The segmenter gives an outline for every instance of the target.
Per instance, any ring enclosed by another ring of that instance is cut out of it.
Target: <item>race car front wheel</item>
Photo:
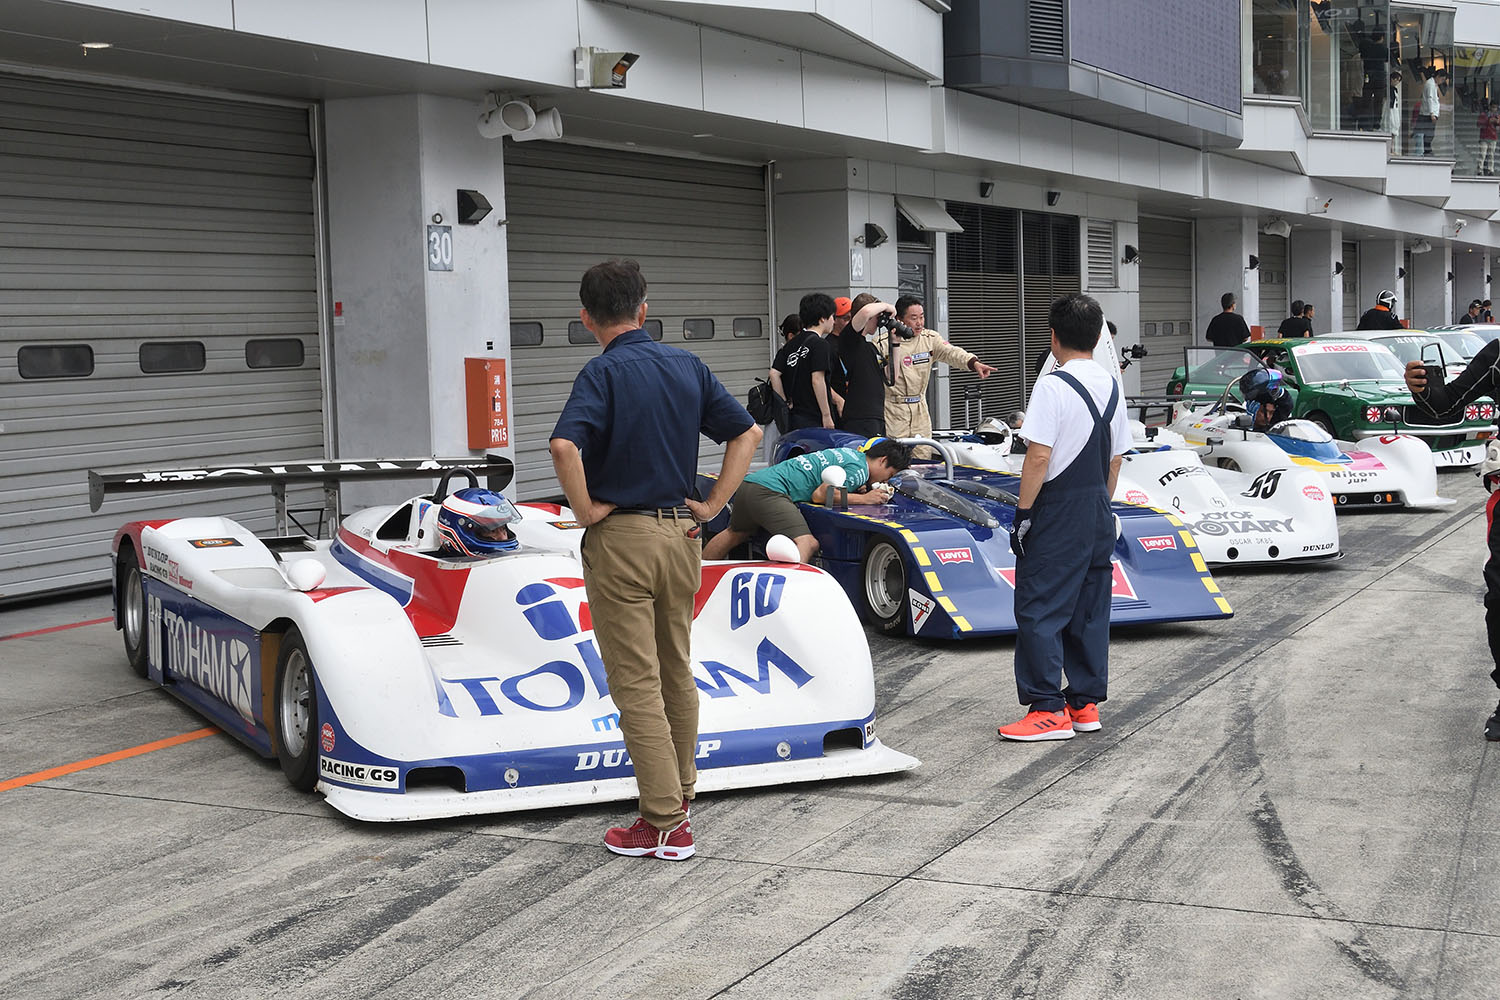
[[[879,538],[870,544],[865,555],[862,568],[864,609],[869,620],[882,632],[887,634],[900,632],[904,627],[904,613],[907,589],[905,564],[901,554],[893,544]]]
[[[319,755],[316,748],[318,736],[318,718],[314,668],[300,633],[293,627],[282,638],[276,673],[276,710],[278,759],[290,784],[301,791],[311,791],[317,783]]]
[[[1315,411],[1307,415],[1307,419],[1318,426],[1331,436],[1334,436],[1334,429],[1332,421],[1328,416],[1320,411]]]
[[[143,678],[147,676],[147,609],[143,579],[138,559],[132,548],[123,547],[118,559],[118,597],[120,608],[121,627],[127,659],[133,671]]]

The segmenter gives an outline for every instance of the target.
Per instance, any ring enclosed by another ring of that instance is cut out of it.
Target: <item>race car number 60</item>
[[[784,577],[778,574],[762,573],[758,574],[738,573],[731,579],[731,630],[736,630],[746,624],[752,616],[752,593],[751,580],[754,579],[753,609],[754,617],[763,617],[774,613],[779,606],[785,581]]]

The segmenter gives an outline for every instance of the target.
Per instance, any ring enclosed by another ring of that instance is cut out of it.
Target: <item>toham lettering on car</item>
[[[443,677],[442,683],[462,690],[468,697],[459,704],[472,706],[479,716],[500,716],[516,710],[549,713],[566,712],[582,706],[592,710],[591,722],[595,731],[609,728],[613,713],[599,711],[610,696],[604,664],[592,633],[592,621],[587,601],[578,599],[585,582],[576,578],[552,578],[520,588],[515,599],[536,638],[555,649],[543,654],[552,657],[536,667],[507,676]],[[695,661],[692,665],[696,687],[710,699],[736,697],[744,691],[765,695],[771,694],[773,676],[779,673],[799,689],[812,680],[812,675],[768,636],[761,639],[756,649],[753,674],[714,660]],[[786,576],[775,572],[738,572],[728,583],[731,629],[742,628],[750,619],[771,616],[779,609]],[[576,600],[576,611],[569,605]]]

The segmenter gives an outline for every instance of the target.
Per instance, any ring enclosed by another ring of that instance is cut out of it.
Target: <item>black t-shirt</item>
[[[804,331],[786,344],[773,362],[773,368],[781,373],[791,415],[821,424],[821,409],[813,391],[812,376],[814,372],[829,373],[832,360],[829,346],[824,338],[814,331]]]
[[[1229,312],[1222,312],[1209,321],[1206,333],[1207,340],[1216,347],[1236,346],[1250,339],[1250,331],[1243,318],[1237,314]]]
[[[1305,317],[1295,316],[1283,320],[1278,328],[1277,335],[1282,338],[1295,337],[1308,337],[1312,336],[1311,324]]]
[[[1366,311],[1359,320],[1356,330],[1386,330],[1403,329],[1402,325],[1399,320],[1391,310],[1376,306]]]
[[[852,328],[846,327],[839,337],[838,358],[842,365],[847,381],[842,421],[883,419],[885,394],[884,372],[874,346]]]

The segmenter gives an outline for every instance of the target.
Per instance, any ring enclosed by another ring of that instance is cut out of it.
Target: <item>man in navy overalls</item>
[[[1018,627],[1014,662],[1019,701],[1030,708],[1023,720],[997,729],[1002,738],[1024,741],[1071,739],[1076,731],[1099,730],[1098,704],[1107,697],[1108,649],[1115,521],[1109,504],[1124,454],[1132,445],[1118,379],[1092,359],[1104,322],[1101,307],[1091,297],[1075,294],[1054,301],[1048,314],[1057,369],[1037,380],[1020,434],[1028,439],[1010,545],[1017,556],[1015,611]],[[1069,688],[1061,688],[1065,671]]]

